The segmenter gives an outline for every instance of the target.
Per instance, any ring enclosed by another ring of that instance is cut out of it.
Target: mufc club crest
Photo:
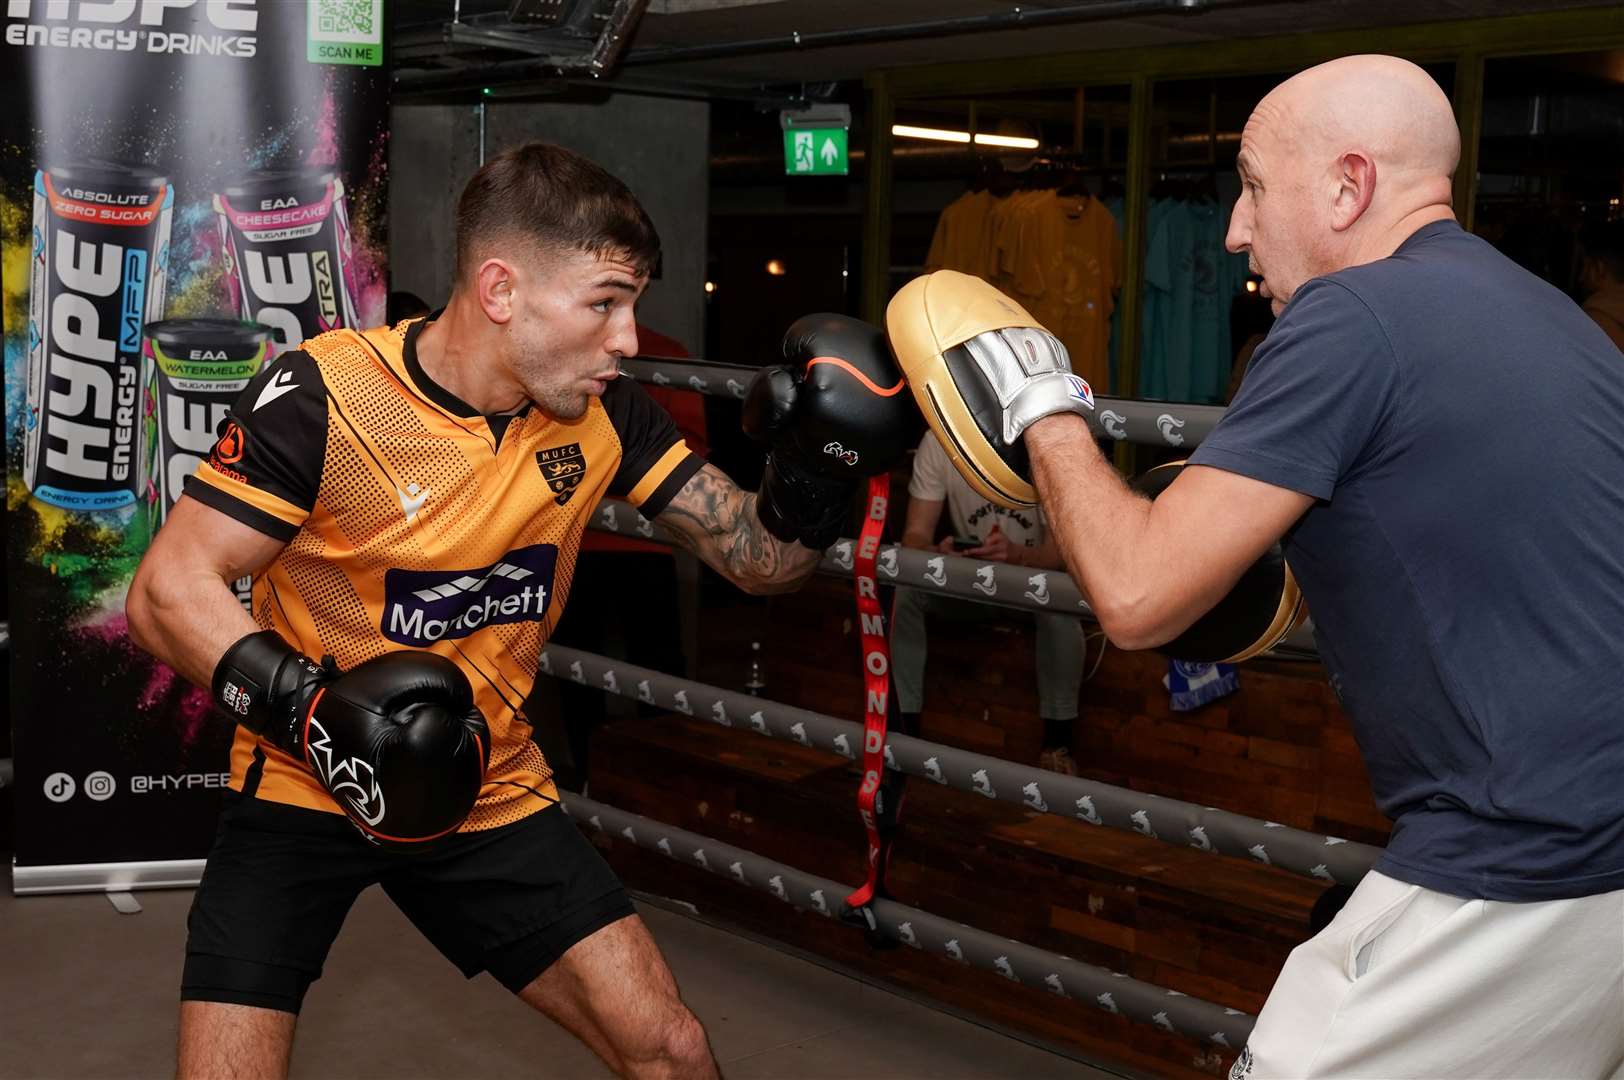
[[[555,505],[563,506],[572,498],[577,487],[586,474],[586,459],[577,442],[565,446],[548,448],[536,452],[537,465],[553,493]]]

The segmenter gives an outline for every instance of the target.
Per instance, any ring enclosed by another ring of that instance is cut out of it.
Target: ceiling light
[[[897,124],[892,126],[892,135],[965,144],[972,142],[971,133],[964,131],[921,127],[910,125]],[[1035,150],[1041,145],[1037,138],[980,133],[973,136],[977,145],[993,146],[1007,148]]]
[[[970,136],[969,132],[929,128],[898,124],[893,126],[892,135],[961,143],[970,143]]]
[[[774,276],[784,276],[787,272],[785,265],[781,260],[775,258],[769,260],[766,264],[765,269],[768,274]]]
[[[977,133],[974,138],[975,144],[1020,149],[1037,149],[1040,144],[1038,139],[1025,137]]]

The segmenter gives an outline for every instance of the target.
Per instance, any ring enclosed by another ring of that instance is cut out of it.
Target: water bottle
[[[760,658],[760,641],[752,641],[751,646],[751,658],[747,676],[744,686],[747,693],[753,696],[760,696],[766,685],[766,681]]]

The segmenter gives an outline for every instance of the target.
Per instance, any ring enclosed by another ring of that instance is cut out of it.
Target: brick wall
[[[1257,1012],[1290,949],[1307,937],[1307,914],[1321,890],[1318,883],[1264,867],[914,783],[890,881],[899,901],[1246,1012]],[[1388,824],[1374,808],[1352,735],[1316,663],[1256,662],[1243,666],[1239,693],[1191,713],[1173,713],[1161,681],[1168,664],[1156,654],[1108,650],[1084,689],[1072,751],[1083,774],[1114,784],[1374,843],[1384,840]],[[856,766],[834,756],[678,717],[620,721],[601,730],[594,746],[593,796],[840,881],[860,882],[865,841],[855,811]],[[714,877],[600,836],[612,862],[631,885],[683,899],[732,921],[1103,1060],[1165,1076],[1211,1076],[1225,1069],[1230,1056],[1210,1046],[1143,1027],[907,949],[872,951],[860,935]],[[741,686],[751,640],[761,640],[770,698],[860,722],[863,696],[851,582],[818,577],[799,593],[760,602],[721,588],[710,591],[702,618],[699,679],[720,685]],[[1040,739],[1030,622],[1010,611],[983,625],[933,628],[921,735],[928,739],[1014,760],[1036,761]]]
[[[1351,730],[1317,662],[1257,661],[1241,666],[1239,692],[1192,712],[1173,712],[1161,682],[1168,664],[1159,654],[1106,648],[1102,663],[1083,687],[1072,752],[1083,774],[1110,783],[1376,844],[1384,843],[1390,824],[1376,809]],[[1017,612],[999,612],[993,622],[976,626],[932,623],[921,734],[927,739],[1013,760],[1036,762],[1040,740],[1031,621]],[[764,618],[749,620],[761,640],[771,698],[861,721],[862,687],[851,582],[819,577],[799,593],[773,598]],[[723,612],[707,611],[701,679],[737,686],[738,657],[749,642],[731,637],[737,626]],[[1090,641],[1090,668],[1102,644]]]

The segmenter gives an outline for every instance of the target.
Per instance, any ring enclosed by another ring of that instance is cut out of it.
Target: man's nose
[[[1248,212],[1243,198],[1234,208],[1225,239],[1225,247],[1228,252],[1234,254],[1249,250],[1251,235],[1251,225]]]
[[[639,344],[636,325],[633,320],[627,319],[624,325],[618,327],[608,344],[608,350],[621,356],[634,356],[638,354]]]

